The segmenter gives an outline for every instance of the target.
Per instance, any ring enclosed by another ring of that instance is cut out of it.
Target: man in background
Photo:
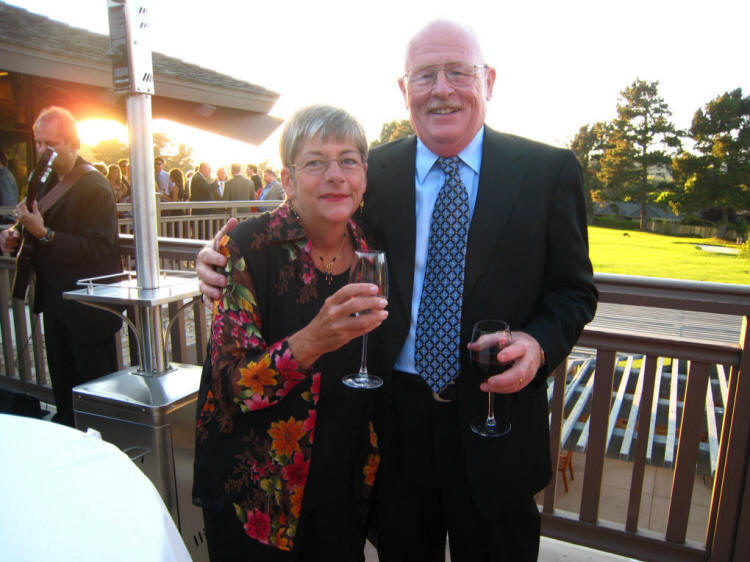
[[[252,181],[242,175],[240,164],[232,163],[230,169],[233,178],[227,181],[223,199],[231,201],[243,200],[249,200],[253,198],[254,194]]]
[[[169,174],[164,169],[165,162],[162,157],[156,157],[154,161],[155,173],[156,190],[164,195],[169,196],[170,190],[170,181]]]
[[[18,202],[19,195],[16,181],[12,173],[8,168],[8,160],[4,151],[0,150],[0,206],[15,206]],[[2,217],[2,222],[6,223],[10,223],[14,222],[13,218],[9,216]]]
[[[258,196],[258,200],[283,200],[285,197],[285,193],[281,184],[276,178],[276,173],[271,169],[265,169],[263,173],[263,178],[265,182],[265,187]]]
[[[68,110],[58,107],[50,107],[41,112],[33,127],[36,149],[39,154],[49,147],[59,154],[52,165],[53,172],[30,210],[24,201],[17,205],[14,213],[32,239],[34,247],[32,267],[36,275],[34,312],[43,314],[44,335],[49,370],[57,412],[52,420],[69,426],[73,425],[72,387],[118,370],[114,335],[121,326],[121,319],[114,314],[64,299],[62,294],[66,291],[77,289],[76,280],[115,273],[122,271],[115,202],[108,180],[77,155],[80,143],[75,120]],[[19,232],[15,228],[0,231],[0,249],[5,252],[15,249],[19,242]],[[48,193],[66,189],[56,202],[49,203]]]
[[[225,188],[227,180],[227,175],[224,167],[219,167],[217,170],[217,175],[211,187],[212,190],[217,200],[227,199],[224,196],[225,192]]]
[[[246,174],[247,178],[253,182],[253,194],[252,198],[256,198],[258,193],[263,187],[261,178],[258,174],[258,167],[253,164],[248,164],[246,167]]]
[[[219,199],[215,195],[215,191],[210,180],[211,167],[207,162],[201,162],[197,171],[193,176],[190,185],[190,197],[191,201],[211,201]]]
[[[126,159],[120,159],[118,162],[118,166],[120,169],[122,182],[128,190],[129,193],[131,191],[130,184],[130,170],[129,161]]]

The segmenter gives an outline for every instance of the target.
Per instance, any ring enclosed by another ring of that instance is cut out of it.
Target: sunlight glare
[[[104,140],[116,139],[123,144],[127,145],[128,141],[128,132],[127,127],[117,121],[101,119],[89,119],[77,123],[78,127],[81,143],[92,147]]]

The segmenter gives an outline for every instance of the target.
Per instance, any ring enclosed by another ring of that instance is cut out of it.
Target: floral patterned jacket
[[[319,310],[322,302],[317,292],[317,273],[310,255],[310,242],[285,203],[274,211],[243,222],[220,243],[220,251],[227,256],[227,286],[214,308],[208,358],[204,367],[198,401],[194,495],[195,502],[219,510],[231,501],[248,537],[281,550],[291,550],[300,521],[312,454],[322,384],[335,384],[341,387],[340,378],[345,373],[321,374],[317,363],[305,371],[298,365],[288,345],[288,336],[306,325]],[[352,458],[361,463],[363,504],[369,495],[379,463],[377,440],[371,421],[365,420],[356,443],[359,450]],[[354,221],[350,221],[349,228],[358,249],[367,246],[361,231]]]

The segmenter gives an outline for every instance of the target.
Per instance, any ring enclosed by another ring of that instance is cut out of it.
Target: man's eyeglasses
[[[327,159],[313,158],[297,165],[290,166],[307,174],[313,176],[321,176],[327,171],[332,161],[336,162],[339,168],[345,173],[353,173],[362,171],[364,163],[363,159],[353,156],[344,156],[339,158]]]
[[[449,83],[458,88],[465,88],[473,85],[474,82],[488,66],[483,64],[472,64],[464,62],[454,62],[444,64],[428,66],[416,69],[406,74],[404,78],[410,88],[416,91],[425,91],[431,89],[436,84],[439,71],[443,70],[445,76]]]

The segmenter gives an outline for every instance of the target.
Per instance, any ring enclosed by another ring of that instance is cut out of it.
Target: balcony
[[[553,545],[555,540],[641,560],[728,561],[750,560],[750,383],[750,332],[750,286],[720,284],[599,274],[594,277],[601,296],[596,319],[587,327],[566,362],[549,377],[550,455],[559,462],[556,476],[537,498],[542,514],[542,533]],[[0,257],[0,335],[2,339],[0,387],[26,391],[52,403],[40,325],[24,304],[10,300],[10,281],[15,263],[10,257]],[[169,347],[172,361],[202,363],[208,328],[205,308],[197,303],[171,327]],[[248,211],[235,204],[215,203],[214,213],[171,216],[161,218],[162,235],[208,238],[229,214],[244,216]],[[161,237],[159,249],[164,269],[190,269],[202,241]],[[122,234],[122,254],[129,261],[133,253],[132,236]],[[124,332],[119,339],[123,364],[129,364],[129,339]],[[122,232],[128,232],[127,217],[121,223]]]

